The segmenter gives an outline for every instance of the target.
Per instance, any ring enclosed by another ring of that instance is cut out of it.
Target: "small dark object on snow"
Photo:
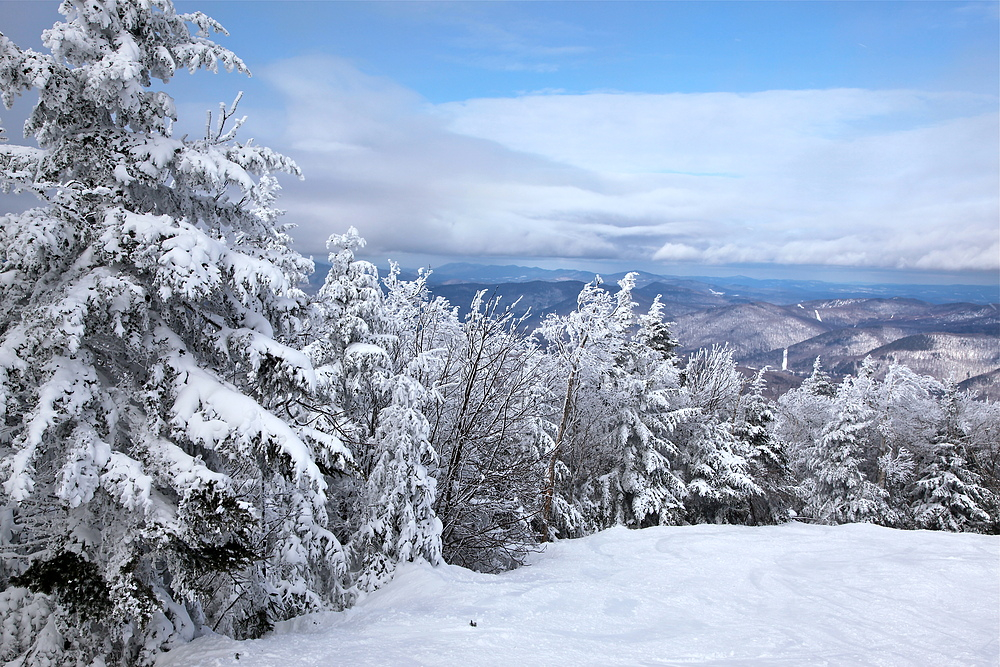
[[[473,620],[470,620],[470,626],[473,627],[477,627],[477,623]]]

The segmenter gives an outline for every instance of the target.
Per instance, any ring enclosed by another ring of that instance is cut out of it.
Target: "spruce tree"
[[[968,468],[967,464],[959,452],[959,447],[947,440],[935,444],[931,454],[921,467],[920,477],[913,484],[913,512],[916,524],[919,528],[958,531],[988,526],[991,518],[987,510],[997,501],[988,490],[981,485],[978,476]]]
[[[774,433],[775,416],[772,407],[763,394],[766,383],[765,374],[768,370],[766,366],[755,375],[748,392],[741,397],[734,433],[737,438],[745,443],[751,476],[760,488],[762,492],[750,498],[750,522],[754,524],[767,524],[780,523],[788,519],[793,492],[793,480],[784,443]]]
[[[835,395],[836,391],[836,387],[832,382],[829,375],[822,368],[821,358],[818,356],[814,359],[813,369],[809,377],[805,380],[801,386],[803,391],[812,395],[831,397]]]
[[[599,475],[596,486],[600,491],[599,511],[595,518],[596,527],[623,525],[634,528],[677,523],[683,514],[684,499],[688,492],[675,467],[679,454],[672,435],[687,413],[676,400],[680,382],[673,350],[677,345],[662,318],[663,307],[658,295],[648,311],[639,317],[634,333],[625,332],[625,339],[614,356],[614,364],[607,369],[601,391],[609,410],[608,432],[595,449],[604,449],[605,457],[602,467],[595,470]]]
[[[331,267],[316,300],[316,312],[306,350],[316,365],[327,414],[336,415],[336,429],[344,436],[353,454],[355,474],[337,479],[331,494],[331,510],[346,519],[340,534],[348,541],[348,576],[352,595],[372,591],[390,580],[398,563],[423,558],[435,564],[441,559],[441,526],[433,511],[436,483],[428,468],[437,458],[430,441],[430,426],[423,412],[429,391],[422,382],[437,375],[438,350],[420,350],[416,343],[420,312],[425,300],[422,277],[412,284],[398,280],[398,267],[394,266],[385,280],[386,292],[380,289],[377,269],[371,263],[356,259],[355,252],[366,243],[352,226],[346,234],[333,234],[328,241]]]
[[[995,531],[996,520],[995,515],[999,499],[971,459],[969,448],[972,440],[963,425],[963,410],[967,405],[954,382],[949,382],[944,385],[940,400],[942,410],[936,434],[931,445],[917,459],[917,472],[909,489],[915,526],[922,528],[957,531],[974,530],[985,532]]]
[[[0,283],[0,460],[4,513],[12,519],[3,534],[2,600],[47,629],[26,637],[13,651],[29,662],[54,651],[67,661],[139,664],[206,627],[241,637],[258,635],[279,619],[338,602],[342,563],[340,544],[326,526],[324,473],[343,469],[349,453],[302,411],[316,382],[310,362],[293,347],[306,297],[296,285],[312,267],[289,248],[289,238],[277,222],[275,172],[298,173],[292,161],[264,147],[236,141],[235,104],[222,108],[199,140],[171,136],[176,107],[168,94],[151,88],[154,79],[167,83],[178,69],[247,70],[239,58],[207,38],[222,27],[201,13],[177,14],[169,0],[68,0],[59,7],[65,19],[42,35],[49,54],[20,49],[0,34],[0,85],[5,103],[30,90],[39,96],[25,129],[39,147],[0,146],[0,178],[4,187],[36,194],[40,207],[1,218],[0,235],[3,271]]]
[[[658,298],[646,314],[636,319],[632,297],[636,274],[627,274],[615,294],[601,288],[599,279],[585,286],[578,297],[577,310],[566,316],[549,316],[537,333],[553,358],[561,402],[555,446],[550,453],[545,490],[545,514],[553,522],[558,496],[570,501],[560,507],[570,509],[563,516],[578,518],[575,529],[587,532],[618,524],[635,527],[676,521],[681,513],[684,485],[672,467],[677,452],[670,434],[685,414],[675,402],[679,382],[672,351],[675,344],[662,318],[662,307]],[[564,526],[556,533],[562,537],[575,534]]]
[[[854,522],[893,523],[895,516],[888,504],[888,492],[876,483],[877,472],[875,460],[869,456],[869,431],[875,415],[864,399],[867,378],[847,377],[837,391],[833,417],[824,427],[820,440],[812,451],[810,457],[811,471],[815,481],[814,492],[808,503],[808,511],[819,521],[832,524]]]
[[[438,458],[429,440],[430,428],[423,410],[437,398],[432,386],[438,375],[438,349],[424,350],[416,342],[423,332],[420,321],[426,306],[425,275],[414,281],[400,281],[394,264],[381,289],[376,266],[354,256],[366,243],[353,226],[344,234],[333,234],[328,240],[331,267],[315,301],[306,350],[316,366],[323,411],[331,420],[333,429],[343,437],[353,456],[352,474],[336,477],[328,494],[330,513],[343,518],[336,534],[346,543],[348,602],[389,582],[400,562],[423,558],[435,564],[441,561],[441,526],[433,511],[437,484],[429,469]]]
[[[736,368],[731,349],[725,346],[702,349],[691,355],[682,373],[686,402],[698,415],[686,421],[680,436],[680,458],[688,491],[686,518],[693,523],[746,523],[750,521],[751,500],[764,492],[751,476],[749,444],[737,436],[735,419],[743,380]]]

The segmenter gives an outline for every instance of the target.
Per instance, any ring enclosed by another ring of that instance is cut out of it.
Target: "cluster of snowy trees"
[[[786,444],[801,503],[797,509],[802,515],[823,523],[870,522],[893,527],[1000,533],[1000,430],[1000,405],[977,401],[951,384],[917,374],[904,365],[891,364],[880,372],[869,357],[864,361],[856,377],[850,375],[835,387],[822,370],[818,358],[811,376],[798,388],[780,397],[774,436]]]
[[[174,101],[152,85],[186,67],[246,71],[242,61],[207,37],[222,28],[203,14],[177,14],[169,0],[66,0],[60,8],[66,19],[43,35],[48,54],[20,49],[0,33],[0,90],[8,107],[15,96],[34,90],[39,99],[25,127],[38,146],[0,145],[0,185],[39,197],[40,207],[0,218],[0,660],[36,665],[149,664],[157,654],[208,630],[242,638],[260,635],[277,621],[318,609],[344,608],[390,579],[398,563],[419,558],[493,572],[514,567],[543,542],[612,527],[712,522],[768,524],[799,516],[822,522],[869,521],[903,527],[997,531],[1000,412],[947,386],[894,365],[882,374],[871,367],[835,386],[820,371],[775,405],[765,399],[763,373],[747,383],[725,347],[679,359],[658,300],[646,313],[635,313],[630,276],[611,292],[596,281],[583,289],[572,314],[550,316],[533,332],[505,304],[480,293],[466,316],[426,289],[426,275],[404,281],[394,265],[384,277],[354,254],[364,243],[354,229],[329,239],[332,267],[316,298],[299,289],[312,264],[293,251],[275,203],[278,173],[299,173],[292,160],[237,137],[236,105],[222,106],[199,139],[173,137]]]

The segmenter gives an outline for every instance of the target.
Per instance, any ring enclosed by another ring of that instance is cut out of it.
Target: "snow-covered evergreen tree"
[[[745,444],[751,476],[762,492],[750,498],[750,521],[754,524],[767,524],[780,523],[788,519],[793,493],[793,480],[784,443],[775,435],[774,428],[775,417],[772,407],[763,394],[766,383],[765,374],[768,369],[765,365],[755,376],[750,385],[750,390],[740,398],[734,435]]]
[[[957,531],[974,530],[989,532],[993,529],[998,498],[985,482],[974,461],[969,461],[968,448],[972,443],[964,425],[963,413],[967,405],[954,382],[947,382],[939,397],[940,405],[937,432],[929,446],[920,449],[916,458],[916,472],[909,490],[914,525],[921,528]],[[922,424],[928,415],[923,414],[916,420]]]
[[[600,492],[599,510],[593,518],[596,527],[603,528],[612,525],[624,525],[636,528],[652,525],[677,523],[682,515],[687,488],[674,468],[679,452],[672,439],[679,423],[690,414],[680,406],[677,396],[680,384],[673,348],[677,347],[668,327],[662,320],[663,305],[657,296],[647,313],[639,316],[635,334],[628,334],[614,357],[616,363],[606,370],[601,391],[608,409],[608,432],[594,448],[603,451],[605,460],[594,472],[599,474],[595,486]],[[600,474],[604,467],[610,470]]]
[[[867,377],[847,377],[840,386],[835,399],[833,418],[824,428],[819,441],[810,453],[811,472],[815,480],[814,494],[808,501],[807,510],[810,515],[823,523],[869,522],[890,524],[896,519],[888,504],[888,492],[874,481],[877,474],[873,461],[868,455],[868,434],[875,414],[865,401]]]
[[[916,525],[921,528],[943,530],[960,531],[973,527],[982,526],[990,523],[990,514],[983,508],[988,508],[996,502],[989,491],[979,484],[978,476],[969,470],[965,460],[961,457],[955,444],[945,441],[936,444],[928,460],[922,465],[919,478],[915,481],[912,493],[914,498],[913,512]]]
[[[367,513],[362,526],[351,547],[359,556],[358,588],[363,591],[371,591],[385,583],[391,577],[397,563],[423,558],[435,565],[441,561],[441,523],[433,511],[437,483],[428,472],[427,466],[437,458],[429,440],[430,427],[419,407],[426,389],[408,373],[403,372],[386,379],[382,387],[392,393],[387,407],[381,411],[375,438],[377,457],[366,484],[364,497]]]
[[[357,422],[369,435],[374,433],[378,407],[372,404],[373,399],[363,391],[366,355],[360,354],[365,348],[356,346],[349,360],[347,350],[353,345],[378,344],[381,335],[372,329],[383,318],[384,298],[379,285],[378,271],[372,263],[355,259],[355,251],[364,247],[365,241],[352,226],[345,234],[333,234],[327,241],[331,266],[315,301],[316,310],[310,333],[311,340],[306,349],[317,370],[320,384],[331,404],[344,411],[344,425]],[[363,468],[369,468],[359,456],[358,463]],[[345,362],[353,362],[362,366],[344,366]]]
[[[892,525],[908,527],[913,525],[911,506],[912,502],[908,489],[918,474],[919,461],[933,459],[934,442],[939,441],[937,430],[942,418],[942,398],[946,391],[944,385],[929,376],[921,376],[905,366],[893,363],[886,370],[881,380],[870,379],[867,400],[874,413],[867,456],[875,462],[877,485],[885,491],[895,519]]]
[[[372,327],[382,316],[384,301],[376,268],[371,263],[355,260],[355,251],[364,246],[365,241],[352,226],[345,234],[334,234],[328,240],[330,269],[316,297],[304,336],[308,342],[304,350],[315,367],[317,379],[317,403],[314,410],[326,430],[337,433],[351,451],[353,464],[349,475],[336,476],[327,493],[329,512],[340,519],[336,527],[338,539],[347,542],[358,528],[363,514],[362,488],[374,464],[373,442],[379,412],[386,404],[384,393],[376,387],[388,377],[390,362],[384,347],[375,343],[378,336]]]
[[[557,433],[550,456],[545,490],[546,516],[550,516],[557,494],[569,500],[570,516],[579,516],[578,530],[590,531],[619,523],[636,527],[676,520],[685,491],[671,460],[677,454],[670,433],[683,417],[674,401],[679,381],[671,351],[675,345],[662,318],[662,307],[657,299],[649,313],[639,318],[637,328],[632,297],[636,274],[629,274],[619,284],[619,291],[614,294],[602,288],[599,279],[585,286],[579,295],[577,309],[566,316],[550,316],[537,331],[555,361],[561,400]],[[571,531],[560,530],[559,535],[573,535]]]
[[[749,444],[738,437],[735,431],[738,403],[743,380],[736,368],[731,349],[725,346],[699,350],[691,355],[683,371],[683,385],[688,406],[698,412],[698,416],[688,420],[680,437],[680,459],[688,492],[686,504],[686,517],[689,522],[744,523],[750,521],[750,499],[762,495],[762,490],[752,477],[749,459]]]
[[[948,405],[944,413],[954,420],[955,427],[942,429],[945,438],[953,442],[960,442],[962,456],[969,468],[977,477],[981,485],[989,492],[991,501],[984,509],[990,516],[989,521],[976,529],[989,534],[1000,534],[1000,404],[989,401],[976,400],[969,394],[955,392],[953,386],[947,395]]]
[[[813,368],[811,374],[801,385],[801,389],[805,392],[814,395],[831,397],[835,395],[836,391],[836,387],[831,380],[829,374],[824,371],[822,367],[821,359],[818,355],[814,361]]]
[[[151,88],[153,78],[166,83],[178,69],[246,70],[240,59],[207,37],[222,27],[202,14],[177,14],[169,0],[68,0],[59,7],[66,19],[43,34],[49,54],[22,50],[0,35],[0,85],[5,103],[29,90],[40,97],[25,127],[39,147],[0,146],[0,178],[4,186],[37,194],[43,206],[2,219],[0,301],[0,476],[3,482],[3,604],[35,596],[29,607],[52,618],[19,649],[29,662],[50,644],[81,665],[95,659],[135,665],[206,627],[240,637],[260,634],[275,620],[337,602],[342,565],[341,546],[326,526],[324,471],[342,470],[349,455],[339,440],[300,419],[316,379],[308,359],[292,347],[306,298],[296,285],[312,267],[292,251],[277,221],[275,172],[298,173],[294,163],[266,148],[235,140],[234,107],[223,107],[200,140],[172,137],[175,108],[169,95]]]
[[[847,377],[839,387],[832,385],[817,361],[812,376],[798,389],[789,391],[779,399],[776,434],[788,443],[793,472],[799,481],[798,494],[803,515],[825,522],[868,521],[890,526],[992,531],[997,517],[997,493],[989,485],[994,476],[982,473],[996,457],[995,421],[987,416],[998,412],[993,403],[972,400],[958,392],[954,383],[943,383],[895,363],[880,368],[870,357],[861,364],[857,377]],[[976,415],[988,417],[981,423]]]
[[[383,407],[374,419],[373,462],[363,497],[367,500],[365,522],[353,547],[367,545],[370,554],[382,554],[363,558],[363,571],[369,586],[376,585],[381,576],[379,560],[390,563],[393,568],[399,562],[423,558],[434,565],[442,561],[442,525],[435,512],[437,481],[434,474],[440,460],[432,441],[432,427],[426,416],[441,400],[439,384],[448,362],[446,345],[456,335],[457,314],[444,299],[429,299],[426,287],[427,274],[422,272],[414,282],[399,280],[399,267],[394,262],[383,282],[385,289],[382,306],[372,328],[378,343],[385,349],[388,366],[374,388],[380,393]],[[369,542],[368,533],[376,539]]]
[[[337,428],[352,449],[355,475],[338,480],[331,496],[332,511],[344,517],[343,538],[350,539],[348,573],[352,593],[372,591],[390,580],[398,563],[422,557],[435,564],[441,560],[441,526],[433,511],[436,484],[427,467],[437,459],[429,439],[431,429],[422,410],[428,391],[419,378],[436,375],[436,350],[422,350],[415,344],[423,300],[423,277],[413,286],[398,282],[398,267],[394,267],[387,278],[387,294],[380,289],[377,269],[371,263],[355,259],[355,252],[366,243],[352,227],[345,235],[335,234],[329,240],[331,268],[315,302],[318,310],[307,351],[315,363],[327,404],[325,410],[336,417]]]

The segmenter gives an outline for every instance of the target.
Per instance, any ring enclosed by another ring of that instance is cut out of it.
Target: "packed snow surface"
[[[457,567],[412,563],[401,568],[394,581],[345,612],[314,614],[283,623],[263,639],[239,642],[219,636],[205,636],[160,657],[159,667],[229,666],[424,665],[444,666],[507,665],[862,665],[995,666],[1000,664],[1000,540],[997,536],[894,530],[869,525],[815,526],[795,523],[776,527],[698,526],[608,530],[586,538],[552,544],[527,567],[500,575],[480,574]]]

